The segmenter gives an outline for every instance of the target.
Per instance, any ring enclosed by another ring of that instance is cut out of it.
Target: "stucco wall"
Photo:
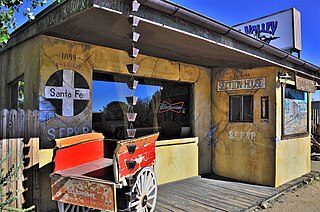
[[[6,97],[7,99],[6,90],[6,81],[5,74],[7,67],[7,53],[5,52],[0,54],[0,79],[2,83],[0,83],[0,100],[1,98],[0,105],[0,109],[2,109],[6,107]]]
[[[278,86],[276,90],[277,106],[277,121],[278,119],[276,130],[277,139],[276,146],[276,165],[275,186],[277,187],[287,182],[303,175],[311,171],[311,159],[310,155],[311,149],[311,141],[309,135],[303,136],[299,138],[292,138],[282,139],[282,112],[283,108],[282,101],[282,86]],[[311,133],[311,112],[308,113],[308,129]],[[308,98],[308,105],[309,111],[311,111],[311,96],[309,93]]]
[[[198,138],[197,137],[193,138],[177,139],[170,140],[156,141],[156,153],[157,159],[155,165],[155,171],[158,185],[171,182],[188,178],[198,176]]]
[[[212,149],[212,169],[215,174],[243,181],[273,186],[275,182],[275,143],[274,138],[276,134],[275,129],[276,124],[275,113],[276,108],[275,79],[276,68],[260,68],[247,70],[227,68],[218,68],[213,70],[213,76],[212,94],[213,98],[212,111],[212,118],[214,127],[218,125],[218,128],[214,135],[216,139]],[[237,122],[229,122],[229,95],[253,95],[254,108],[253,123]],[[226,80],[254,79],[255,78],[265,78],[265,88],[246,90],[241,89],[232,91],[218,91],[218,82]],[[261,97],[268,96],[269,100],[269,120],[261,120]]]
[[[276,181],[275,186],[277,187],[281,185],[305,174],[311,172],[310,149],[311,148],[310,141],[310,136],[302,138],[284,140],[280,140],[277,144],[276,151]]]
[[[39,57],[40,53],[40,37],[35,37],[8,50],[0,55],[1,66],[0,66],[1,86],[0,96],[1,100],[0,107],[1,109],[6,108],[10,109],[10,88],[9,84],[14,82],[19,78],[23,77],[25,82],[25,90],[24,109],[37,109],[37,96],[39,84],[38,85],[39,75],[39,66],[40,61]]]
[[[128,74],[126,67],[131,61],[128,56],[127,52],[119,50],[60,39],[46,36],[42,36],[40,78],[39,96],[44,100],[40,104],[40,112],[47,113],[46,107],[45,88],[50,78],[56,71],[66,69],[75,71],[84,76],[90,87],[90,95],[91,97],[92,75],[93,71],[97,71],[100,73]],[[207,134],[209,128],[211,116],[211,93],[210,84],[211,78],[210,69],[202,67],[146,56],[140,54],[135,61],[140,66],[136,76],[164,80],[184,82],[192,84],[193,93],[192,112],[193,116],[191,120],[193,134],[198,137],[199,145],[199,173],[211,172],[211,147],[208,143]],[[48,175],[52,169],[50,164],[52,152],[52,145],[49,141],[52,137],[54,132],[55,137],[65,136],[69,132],[72,136],[72,128],[78,131],[84,127],[91,128],[91,98],[86,108],[82,113],[75,116],[67,117],[56,115],[43,115],[46,119],[40,124],[42,135],[40,155],[41,175],[41,183],[44,188],[49,188],[50,184]],[[41,209],[44,211],[55,207],[54,202],[50,200],[51,194],[44,190],[41,194]],[[184,148],[174,148],[174,152],[175,156],[181,158],[177,155],[187,156],[191,150],[190,154],[197,156],[198,152],[194,152],[198,145],[188,145]],[[196,164],[192,169],[185,172],[191,176],[198,172]],[[177,180],[188,175],[177,173]],[[167,147],[161,147],[162,151]],[[168,147],[169,152],[173,148]],[[198,159],[192,162],[198,163]]]

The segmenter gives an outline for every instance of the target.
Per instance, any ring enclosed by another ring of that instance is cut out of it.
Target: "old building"
[[[140,67],[136,75],[139,83],[136,93],[140,100],[137,108],[138,114],[136,126],[138,135],[159,131],[160,139],[157,144],[157,164],[156,169],[160,183],[164,183],[210,172],[223,176],[243,181],[276,187],[310,171],[311,94],[314,90],[314,82],[320,77],[319,68],[288,53],[251,37],[230,27],[167,1],[144,0],[137,14],[140,21],[137,31],[142,34],[136,46],[141,50],[136,60]],[[19,107],[18,96],[13,94],[19,89],[19,82],[24,81],[24,109],[35,109],[40,111],[40,183],[41,187],[40,208],[44,211],[55,207],[48,192],[50,184],[48,175],[52,170],[50,164],[53,155],[51,140],[62,137],[89,132],[93,130],[102,132],[108,137],[114,139],[126,138],[124,129],[129,125],[124,121],[125,105],[125,97],[128,93],[125,83],[130,77],[125,66],[131,62],[127,51],[132,47],[127,35],[132,31],[128,20],[130,1],[125,0],[111,1],[68,0],[51,6],[39,14],[34,22],[27,23],[13,33],[11,41],[1,50],[0,57],[0,108],[15,108]]]

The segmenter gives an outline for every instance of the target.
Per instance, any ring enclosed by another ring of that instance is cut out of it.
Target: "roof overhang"
[[[243,34],[239,32],[235,32],[229,27],[210,19],[208,20],[198,14],[190,12],[190,11],[166,1],[144,0],[141,8],[137,14],[142,20],[138,26],[137,30],[141,35],[137,46],[142,54],[209,67],[231,67],[248,68],[268,66],[278,66],[300,72],[308,75],[317,77],[320,76],[316,67],[311,70],[306,67],[301,67],[307,63],[272,47]],[[127,35],[131,32],[131,27],[127,20],[130,13],[130,2],[125,0],[68,0],[60,3],[52,5],[37,16],[35,21],[24,25],[12,34],[12,38],[6,48],[9,48],[27,39],[40,34],[48,35],[102,46],[125,50],[129,49],[131,46]],[[170,10],[165,11],[170,5],[180,9],[180,14],[176,8],[175,14],[168,14]],[[188,20],[187,13],[191,13],[196,18]],[[223,27],[227,29],[228,33],[223,32]],[[213,25],[206,22],[211,21]],[[243,42],[248,40],[253,42]],[[199,18],[199,22],[195,19]],[[230,34],[227,36],[222,34]]]

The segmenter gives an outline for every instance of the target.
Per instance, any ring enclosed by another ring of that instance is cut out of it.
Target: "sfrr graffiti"
[[[76,127],[77,128],[59,128],[57,129],[53,128],[49,128],[47,132],[48,136],[47,138],[49,141],[58,138],[68,137],[70,136],[82,134],[88,133],[90,132],[90,128],[88,127],[84,127],[80,128]]]

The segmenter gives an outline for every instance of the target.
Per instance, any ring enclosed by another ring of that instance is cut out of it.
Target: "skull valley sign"
[[[72,70],[59,70],[52,74],[48,80],[45,87],[45,98],[50,101],[51,104],[55,107],[55,111],[58,115],[65,116],[75,116],[79,114],[87,107],[90,97],[90,90],[87,82],[85,78],[79,73]]]

